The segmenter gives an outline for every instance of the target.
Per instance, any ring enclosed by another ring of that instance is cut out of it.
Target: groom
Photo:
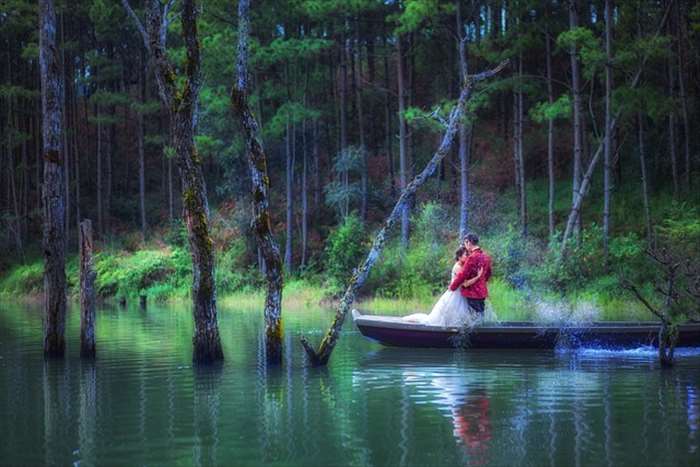
[[[467,260],[462,270],[455,278],[449,286],[450,290],[455,291],[467,280],[474,278],[478,275],[479,270],[483,268],[481,275],[474,283],[466,287],[461,287],[460,291],[462,296],[467,299],[469,305],[472,310],[483,317],[485,300],[488,296],[487,283],[491,276],[491,258],[479,246],[479,239],[477,235],[473,233],[468,233],[464,240],[464,246],[469,253]]]

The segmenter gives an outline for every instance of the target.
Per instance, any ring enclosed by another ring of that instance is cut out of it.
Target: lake
[[[581,466],[700,465],[700,351],[680,348],[676,369],[660,371],[654,349],[503,352],[499,351],[417,350],[384,348],[362,337],[349,319],[328,368],[308,368],[299,338],[303,333],[316,343],[331,321],[332,313],[312,306],[285,311],[285,362],[281,368],[267,368],[262,360],[262,311],[221,307],[219,321],[226,362],[218,368],[195,369],[191,364],[192,317],[187,305],[150,306],[147,311],[102,307],[97,316],[97,359],[93,364],[79,359],[79,312],[74,304],[67,322],[67,354],[64,360],[43,360],[41,307],[0,302],[0,465],[264,465],[297,466],[324,465],[394,466],[456,465]]]

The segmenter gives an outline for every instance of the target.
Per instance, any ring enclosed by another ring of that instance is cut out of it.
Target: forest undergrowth
[[[532,232],[526,239],[518,233],[513,193],[505,193],[497,199],[498,218],[479,213],[481,192],[472,195],[473,229],[481,235],[483,248],[493,256],[494,276],[490,283],[490,307],[499,320],[578,321],[611,320],[647,320],[653,317],[620,286],[623,278],[638,283],[652,296],[654,271],[645,254],[647,244],[639,208],[626,199],[634,199],[635,193],[617,192],[615,217],[625,229],[613,233],[610,245],[610,262],[607,268],[603,260],[600,227],[591,213],[599,212],[597,195],[593,197],[584,214],[584,226],[579,240],[573,240],[566,257],[561,257],[559,239],[544,240],[546,232]],[[373,313],[404,314],[420,310],[427,311],[446,288],[454,250],[458,245],[456,220],[451,205],[431,201],[420,204],[414,212],[410,246],[403,252],[395,234],[361,292],[359,307]],[[101,243],[95,261],[97,294],[103,301],[136,300],[141,294],[156,302],[183,301],[189,298],[192,269],[185,228],[175,223],[145,242],[140,241],[137,234],[128,232]],[[315,244],[307,264],[286,275],[283,307],[289,310],[310,307],[330,307],[368,248],[372,234],[356,216],[350,215],[339,226],[329,229],[326,239]],[[240,308],[262,308],[264,300],[264,280],[259,271],[254,244],[246,225],[244,212],[232,212],[230,207],[222,206],[212,214],[215,249],[217,253],[216,277],[219,302]],[[700,224],[697,206],[675,201],[661,195],[653,198],[652,208],[658,223],[657,233],[665,239],[687,245],[688,254],[697,256],[700,242]],[[0,276],[0,295],[36,297],[43,291],[43,263],[38,252],[5,267]],[[546,218],[546,204],[537,198],[544,191],[537,180],[528,186],[532,225],[544,225],[538,220]],[[78,254],[69,254],[66,269],[70,296],[78,298]],[[570,189],[563,184],[558,186],[557,213],[560,220],[565,213]]]

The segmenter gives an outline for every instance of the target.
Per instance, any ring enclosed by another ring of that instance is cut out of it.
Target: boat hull
[[[353,318],[357,327],[363,335],[386,346],[413,347],[453,348],[458,347],[480,349],[553,349],[557,347],[591,347],[624,348],[658,345],[659,324],[654,322],[634,323],[621,322],[599,323],[592,323],[585,326],[564,326],[526,322],[507,322],[494,325],[485,325],[473,328],[467,332],[455,327],[431,326],[408,322],[396,317],[364,315],[353,309]],[[679,338],[677,347],[691,347],[700,346],[700,323],[679,325]]]

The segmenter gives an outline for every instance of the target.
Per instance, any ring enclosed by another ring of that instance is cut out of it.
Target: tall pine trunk
[[[302,164],[301,197],[301,231],[302,229],[301,239],[302,243],[301,248],[301,262],[300,264],[303,269],[306,265],[307,257],[308,227],[308,199],[307,174],[308,170],[307,165],[307,134],[306,119],[302,123]]]
[[[143,107],[145,103],[146,95],[146,81],[145,76],[146,70],[145,61],[142,53],[139,62],[139,68],[138,72],[139,76],[139,101],[140,107],[137,111],[137,141],[139,161],[139,196],[140,218],[142,242],[146,240],[147,230],[145,199],[145,165],[144,142],[144,111]]]
[[[405,190],[407,183],[408,170],[407,157],[407,133],[405,116],[406,98],[406,91],[404,83],[404,63],[402,47],[402,39],[400,35],[396,40],[397,54],[397,71],[398,93],[399,144],[400,186],[401,191]],[[405,202],[401,216],[401,246],[404,251],[408,248],[409,236],[409,205]]]
[[[612,9],[611,0],[605,0],[605,42],[606,54],[605,77],[605,110],[604,153],[604,197],[603,220],[603,244],[604,260],[607,269],[609,257],[610,215],[612,191],[611,186],[612,130],[611,126],[612,112],[612,33]]]
[[[550,241],[554,236],[555,229],[554,208],[555,192],[554,153],[554,118],[549,118],[547,124],[548,124],[547,135],[548,187],[548,221],[549,235]],[[551,35],[547,25],[545,32],[547,84],[547,90],[548,102],[551,106],[554,102],[552,68]]]
[[[581,180],[582,162],[582,104],[580,78],[580,69],[577,49],[576,45],[572,45],[570,49],[570,62],[572,78],[573,108],[573,182],[572,207],[579,203]],[[578,27],[579,18],[577,0],[570,0],[568,9],[569,15],[569,25],[572,30]],[[576,212],[576,217],[574,220],[574,228],[578,239],[580,239],[580,212]]]
[[[293,160],[292,149],[294,134],[291,122],[291,117],[287,115],[286,134],[285,156],[286,164],[286,228],[285,249],[284,262],[285,270],[288,274],[292,269],[292,258],[293,214],[293,182],[294,178],[293,171]]]
[[[650,210],[648,182],[646,163],[644,127],[644,122],[642,112],[637,112],[638,136],[638,151],[640,167],[640,174],[642,190],[642,199],[644,214],[645,228],[647,243],[651,248],[652,242],[652,231]]]
[[[360,215],[361,219],[366,220],[367,216],[368,202],[368,150],[366,142],[364,123],[364,118],[362,100],[362,90],[361,83],[362,77],[361,56],[359,32],[359,26],[356,25],[356,45],[354,50],[355,54],[354,65],[355,63],[355,80],[356,108],[359,139],[362,160],[361,175],[361,202]]]
[[[469,179],[470,146],[471,140],[471,126],[463,119],[459,122],[458,139],[458,149],[460,173],[460,197],[459,220],[459,228],[460,240],[466,236],[468,227]],[[464,83],[468,72],[467,38],[463,33],[463,26],[461,14],[461,2],[456,0],[457,40],[457,47],[459,58],[459,81],[461,87]]]
[[[65,213],[63,176],[61,164],[65,162],[61,152],[62,114],[62,94],[63,84],[60,79],[58,53],[56,42],[56,17],[53,0],[39,0],[39,53],[41,85],[43,148],[44,169],[42,198],[43,204],[44,301],[44,353],[48,356],[63,356],[65,352],[65,341],[64,337],[66,305],[65,249],[64,229]]]

